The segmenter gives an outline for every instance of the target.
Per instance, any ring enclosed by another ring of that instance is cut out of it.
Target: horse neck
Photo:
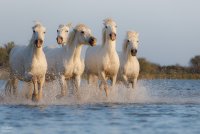
[[[43,52],[42,46],[41,48],[39,48],[35,47],[34,42],[35,41],[31,40],[28,46],[29,52],[30,52],[30,56],[34,57],[39,58]]]
[[[105,48],[107,52],[110,53],[116,52],[116,41],[112,41],[107,39],[105,42],[104,46],[103,44],[104,50]]]
[[[75,36],[75,38],[72,44],[68,46],[68,51],[70,55],[69,59],[70,57],[70,61],[71,60],[75,61],[80,59],[81,56],[82,44],[79,43],[77,38]]]

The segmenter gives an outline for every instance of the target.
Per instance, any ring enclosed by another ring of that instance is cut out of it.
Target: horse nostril
[[[110,33],[109,35],[111,40],[114,41],[116,38],[116,33]]]
[[[96,38],[92,37],[89,39],[89,44],[91,45],[95,45],[96,43]]]
[[[55,39],[58,41],[59,40],[63,41],[63,37],[59,36]]]
[[[131,53],[134,53],[134,50],[132,48]]]
[[[60,39],[63,40],[63,37],[59,36]]]
[[[131,49],[131,54],[133,55],[137,54],[137,49]]]
[[[94,40],[94,38],[91,38],[92,43]]]
[[[38,39],[38,43],[39,41],[42,45],[43,41],[42,39]]]

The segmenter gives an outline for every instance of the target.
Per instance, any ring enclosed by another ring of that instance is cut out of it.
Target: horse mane
[[[69,34],[68,39],[68,45],[71,45],[73,43],[75,36],[76,32],[79,31],[80,31],[84,28],[89,29],[86,25],[82,24],[78,24]]]
[[[37,21],[35,21],[35,25],[31,28],[35,29],[34,28],[43,26],[41,22]]]
[[[104,46],[106,41],[106,32],[105,28],[103,28],[102,33],[102,46]]]
[[[102,21],[104,21],[104,25],[108,24],[113,25],[111,24],[115,23],[113,19],[111,18],[107,18]]]
[[[67,44],[70,45],[72,45],[73,42],[75,37],[76,31],[76,29],[75,29],[71,31],[68,36],[68,40]]]
[[[61,24],[60,24],[58,28],[62,28],[66,25]]]
[[[123,43],[122,48],[123,53],[125,53],[127,49],[127,39],[124,39]]]
[[[72,25],[71,21],[70,23],[66,24],[66,26],[70,28]]]
[[[139,35],[138,32],[132,31],[128,31],[127,33],[127,37],[124,41],[122,46],[122,50],[124,53],[127,49],[127,39],[133,39],[131,38],[135,39],[138,38]]]
[[[134,39],[138,38],[139,35],[138,32],[132,31],[128,31],[127,34],[128,39],[133,38]]]

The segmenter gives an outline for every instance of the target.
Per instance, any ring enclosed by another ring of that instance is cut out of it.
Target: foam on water
[[[80,91],[80,99],[77,99],[73,94],[72,88],[70,86],[68,96],[58,99],[56,97],[60,92],[60,87],[57,81],[50,82],[45,84],[43,95],[43,99],[38,103],[36,103],[26,99],[25,96],[28,88],[26,83],[21,82],[19,85],[19,90],[20,92],[18,98],[12,97],[8,97],[4,95],[4,91],[5,81],[0,81],[0,104],[11,105],[68,105],[81,104],[81,105],[85,104],[108,103],[136,103],[155,104],[159,103],[174,104],[183,104],[187,103],[200,104],[200,90],[186,89],[183,88],[177,89],[169,84],[167,85],[164,80],[156,83],[152,81],[148,81],[140,80],[136,89],[134,90],[130,88],[126,88],[123,84],[118,84],[113,88],[110,87],[109,97],[107,98],[104,91],[100,91],[99,87],[88,85],[86,81],[82,81]]]

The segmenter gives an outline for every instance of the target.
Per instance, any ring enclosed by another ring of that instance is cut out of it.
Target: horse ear
[[[72,25],[71,21],[70,23],[66,24],[66,26],[70,28]]]

